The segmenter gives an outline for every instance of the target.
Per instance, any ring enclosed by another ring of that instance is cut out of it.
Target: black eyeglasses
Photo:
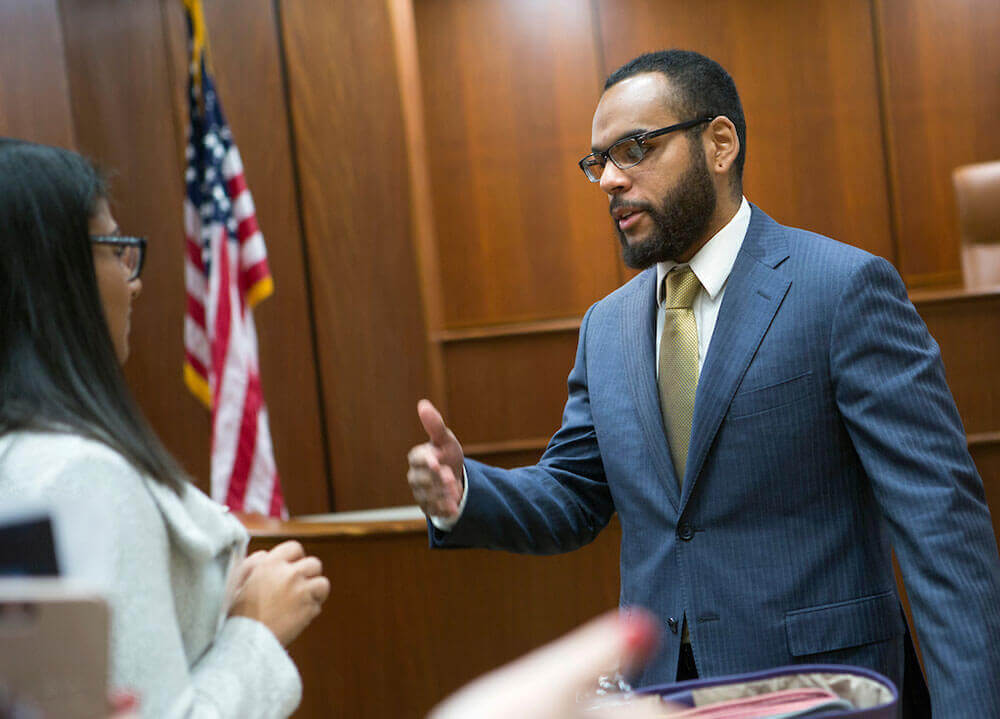
[[[146,249],[146,238],[140,237],[113,235],[90,235],[91,243],[115,246],[120,263],[129,271],[128,282],[139,278],[143,267]]]
[[[606,162],[610,159],[617,168],[623,170],[636,166],[642,161],[648,150],[646,143],[650,139],[676,131],[690,128],[714,120],[713,116],[708,116],[691,120],[621,139],[614,143],[605,151],[592,153],[581,159],[578,164],[590,182],[595,183],[599,181],[604,170]]]

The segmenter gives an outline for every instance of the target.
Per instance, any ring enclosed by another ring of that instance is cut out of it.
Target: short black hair
[[[643,54],[631,60],[613,72],[607,79],[604,86],[604,91],[625,79],[641,73],[659,72],[667,77],[676,93],[677,106],[673,108],[681,121],[705,116],[725,116],[735,125],[740,145],[739,152],[735,162],[735,179],[741,184],[746,152],[746,124],[740,99],[733,80],[727,71],[715,61],[695,51],[672,49]]]
[[[95,269],[88,226],[101,199],[107,199],[106,180],[90,161],[71,151],[8,138],[0,138],[0,436],[17,431],[72,432],[100,442],[116,450],[140,472],[180,492],[186,477],[153,432],[128,391],[104,314]]]

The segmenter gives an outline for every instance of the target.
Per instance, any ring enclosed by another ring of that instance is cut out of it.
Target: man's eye
[[[113,251],[116,257],[120,258],[124,255],[126,251],[126,247],[122,245],[113,245]]]
[[[615,147],[615,158],[625,162],[634,163],[638,163],[643,157],[643,150],[639,143],[635,139],[630,139]]]

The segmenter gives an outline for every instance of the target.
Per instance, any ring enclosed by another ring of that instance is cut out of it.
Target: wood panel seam
[[[61,59],[61,64],[66,88],[69,113],[69,122],[70,138],[74,149],[78,148],[78,143],[76,125],[76,121],[74,110],[76,106],[73,97],[73,84],[70,79],[68,64],[68,51],[66,41],[67,35],[65,27],[65,13],[63,7],[64,0],[59,0],[56,5],[59,20],[58,25],[60,37]]]
[[[318,402],[318,415],[329,510],[336,510],[336,494],[333,479],[332,458],[330,454],[326,397],[319,351],[313,281],[308,247],[306,221],[302,199],[301,170],[298,154],[299,147],[297,143],[285,46],[285,34],[281,0],[273,0],[272,6],[275,19],[276,40],[278,45],[278,61],[284,101],[289,144],[289,157],[291,165],[295,206],[299,228],[300,249],[303,259],[303,279],[305,287],[305,296],[317,394],[323,401]]]
[[[875,65],[878,78],[878,102],[881,125],[882,143],[890,226],[890,238],[895,256],[894,260],[897,267],[902,271],[903,263],[902,239],[899,235],[902,224],[901,211],[898,200],[898,182],[893,141],[891,107],[889,101],[888,61],[885,55],[884,38],[880,10],[881,0],[870,0],[871,23]]]
[[[166,3],[172,0],[160,0],[161,27],[163,38],[167,77],[169,92],[172,119],[173,123],[177,157],[184,157],[186,149],[186,134],[184,128],[184,115],[183,108],[178,106],[176,102],[176,89],[178,85],[178,80],[174,72],[173,55],[173,41],[171,35]],[[186,194],[186,183],[183,175],[176,178],[179,182],[183,194]]]
[[[387,0],[389,17],[394,39],[396,59],[396,71],[407,152],[411,217],[417,259],[418,281],[426,333],[425,347],[434,402],[445,417],[448,412],[444,360],[439,343],[432,340],[432,336],[443,324],[443,299],[437,261],[439,255],[437,246],[430,173],[427,160],[427,146],[416,34],[412,0]]]

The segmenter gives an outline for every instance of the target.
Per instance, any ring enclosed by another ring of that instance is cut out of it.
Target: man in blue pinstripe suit
[[[963,428],[946,382],[939,352],[890,263],[848,245],[778,224],[741,196],[746,127],[736,89],[725,69],[695,52],[671,51],[639,56],[609,77],[593,120],[593,153],[580,161],[586,176],[606,191],[627,264],[647,270],[590,308],[583,319],[562,424],[536,466],[504,471],[464,458],[461,446],[428,401],[417,408],[431,441],[411,450],[408,480],[429,519],[434,547],[484,547],[539,554],[569,551],[590,542],[617,511],[621,525],[621,604],[648,606],[668,627],[660,652],[639,680],[645,684],[698,675],[721,675],[798,662],[866,665],[902,683],[906,629],[895,586],[889,547],[897,553],[921,641],[935,717],[1000,717],[1000,561],[980,478],[967,451]],[[681,275],[692,289],[687,300],[672,299]]]

